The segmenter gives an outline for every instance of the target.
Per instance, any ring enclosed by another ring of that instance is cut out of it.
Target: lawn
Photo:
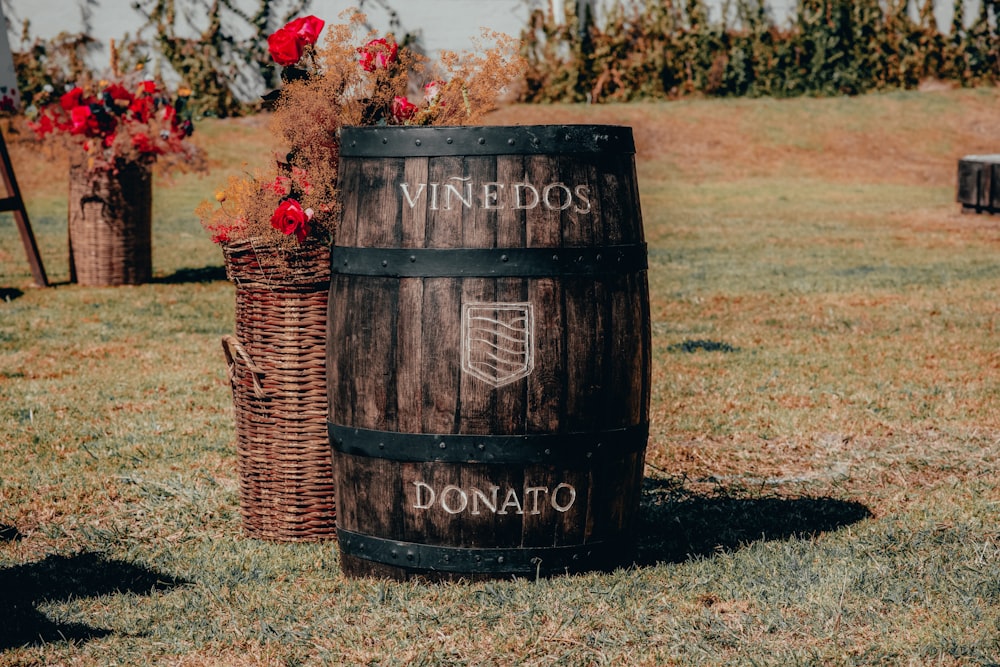
[[[344,578],[334,543],[276,544],[241,536],[232,400],[220,338],[232,332],[234,288],[225,278],[221,256],[192,213],[226,178],[266,158],[271,144],[262,118],[201,122],[195,135],[209,153],[211,172],[157,178],[154,194],[154,281],[138,287],[88,288],[67,283],[65,163],[4,128],[52,288],[35,288],[10,214],[0,216],[0,665],[976,665],[1000,665],[1000,217],[963,213],[955,200],[957,161],[962,155],[1000,152],[1000,91],[987,89],[894,93],[835,99],[697,100],[617,106],[513,106],[496,112],[489,123],[613,123],[633,126],[649,264],[653,351],[652,419],[636,562],[612,572],[518,581],[436,584]]]

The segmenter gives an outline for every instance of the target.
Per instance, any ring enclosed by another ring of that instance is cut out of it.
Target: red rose
[[[273,60],[278,64],[284,66],[291,66],[296,64],[301,57],[302,53],[298,40],[294,33],[283,29],[280,29],[268,37],[268,50]]]
[[[392,115],[394,120],[401,123],[411,119],[416,113],[418,109],[416,105],[409,101],[407,97],[397,96],[393,98],[392,107]]]
[[[70,112],[70,133],[80,135],[92,134],[92,128],[96,131],[97,124],[89,106],[76,106]]]
[[[365,71],[372,72],[381,69],[385,69],[397,60],[398,54],[398,45],[394,42],[390,42],[384,38],[370,40],[365,46],[358,49],[359,55],[359,63]]]
[[[291,31],[299,38],[301,44],[315,45],[324,26],[325,22],[315,16],[310,15],[296,19],[288,23],[284,29]]]
[[[60,104],[63,109],[69,112],[85,103],[83,97],[84,93],[81,87],[75,87],[61,96],[60,99]]]
[[[312,209],[303,209],[300,203],[294,199],[286,199],[280,203],[271,218],[271,226],[287,235],[295,235],[299,243],[304,242],[310,231],[309,222],[313,215]]]
[[[292,66],[299,62],[306,46],[315,44],[324,26],[324,21],[314,16],[307,16],[295,20],[287,24],[268,37],[268,50],[273,60],[278,64],[284,66]]]

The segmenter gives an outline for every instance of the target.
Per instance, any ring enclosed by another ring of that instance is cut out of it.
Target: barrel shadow
[[[778,540],[811,536],[853,524],[870,517],[871,511],[861,503],[825,497],[788,497],[765,496],[724,489],[703,495],[685,490],[682,480],[647,479],[644,486],[640,510],[636,565],[647,566],[662,563],[677,563],[722,552],[735,550],[759,540]]]
[[[166,590],[187,583],[154,571],[119,560],[109,559],[94,553],[82,553],[69,556],[48,556],[43,560],[0,570],[0,647],[0,651],[17,647],[63,641],[82,642],[112,634],[111,630],[80,623],[55,622],[35,608],[40,603],[103,595],[111,593],[145,593],[154,590]]]

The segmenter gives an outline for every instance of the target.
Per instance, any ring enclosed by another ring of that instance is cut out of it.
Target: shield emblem
[[[512,382],[531,374],[534,364],[533,309],[531,303],[475,303],[463,305],[462,318],[462,370],[496,388]]]

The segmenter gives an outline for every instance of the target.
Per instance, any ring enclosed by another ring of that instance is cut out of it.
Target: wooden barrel
[[[327,360],[330,434],[338,508],[338,538],[342,568],[348,576],[426,577],[432,579],[527,577],[612,568],[630,561],[644,467],[650,392],[650,330],[646,252],[636,180],[632,131],[628,127],[583,125],[494,127],[368,127],[343,130],[340,173],[344,209],[332,257]]]
[[[958,174],[956,194],[956,201],[962,205],[962,211],[980,213],[984,212],[993,213],[1000,212],[1000,162],[1000,155],[994,154],[965,156],[958,161]]]

